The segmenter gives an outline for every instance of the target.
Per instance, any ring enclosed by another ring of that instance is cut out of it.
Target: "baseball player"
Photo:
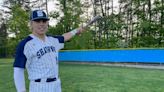
[[[13,65],[14,67],[14,80],[17,91],[18,92],[26,92],[25,81],[24,74],[24,70],[27,69],[28,77],[29,81],[30,79],[29,92],[61,92],[61,84],[60,79],[58,73],[58,56],[59,50],[63,48],[64,46],[64,42],[69,40],[74,36],[77,34],[81,33],[84,31],[82,27],[80,27],[72,31],[65,33],[61,36],[50,36],[46,35],[46,33],[48,30],[49,19],[44,11],[40,10],[33,10],[30,16],[30,25],[32,32],[29,36],[22,40],[17,47],[15,60]]]

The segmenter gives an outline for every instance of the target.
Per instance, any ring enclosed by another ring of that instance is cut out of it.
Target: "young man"
[[[16,55],[14,63],[14,80],[17,91],[18,92],[26,92],[25,82],[24,75],[24,71],[26,67],[28,73],[28,77],[30,81],[29,92],[61,92],[61,85],[58,73],[58,51],[64,47],[64,42],[69,40],[75,35],[83,32],[84,31],[81,27],[72,31],[65,33],[61,36],[47,36],[46,33],[48,30],[49,19],[44,11],[40,10],[35,10],[34,12],[33,10],[30,16],[30,25],[32,32],[29,36],[20,42],[18,46],[16,51]]]

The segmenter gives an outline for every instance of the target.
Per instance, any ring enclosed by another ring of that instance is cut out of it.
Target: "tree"
[[[50,27],[50,29],[49,33],[53,35],[60,35],[66,32],[70,32],[69,31],[74,29],[80,26],[78,25],[81,24],[82,21],[80,15],[84,13],[83,12],[81,9],[82,5],[80,1],[81,0],[57,0],[59,1],[61,5],[60,5],[62,13],[63,13],[63,17],[61,17],[59,21],[56,26],[57,27]],[[83,46],[86,45],[82,43],[82,41],[81,37],[82,36],[78,37],[74,39],[73,39],[69,42],[65,43],[68,44],[68,45],[66,45],[65,49],[69,49],[69,48],[73,49],[72,48],[68,46],[72,45],[70,46],[74,46],[75,49],[85,48],[87,46]],[[58,18],[60,13],[56,12],[52,13],[51,13],[50,17],[51,16],[55,18]],[[83,41],[88,41],[83,43],[85,43],[89,42],[87,37],[83,37],[86,39],[83,39]],[[87,36],[87,33],[86,34]]]
[[[7,35],[6,24],[3,22],[5,21],[3,21],[0,27],[0,49],[1,53],[0,51],[0,57],[6,57],[7,55],[6,51],[7,53],[7,46],[6,48],[7,44]]]
[[[6,51],[7,53],[7,46],[6,48],[7,44],[7,29],[6,22],[3,16],[3,12],[5,11],[1,10],[0,11],[0,21],[1,19],[0,24],[0,49],[1,53],[0,51],[0,57],[6,57],[7,55]]]

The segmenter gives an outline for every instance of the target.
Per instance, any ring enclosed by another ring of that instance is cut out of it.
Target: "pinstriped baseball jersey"
[[[14,67],[26,68],[29,76],[29,80],[33,80],[41,78],[49,78],[58,77],[58,54],[59,50],[63,48],[64,46],[64,37],[62,36],[47,36],[45,37],[45,41],[43,41],[37,37],[32,34],[31,33],[28,37],[21,41],[18,47],[17,48],[16,56],[14,64]]]

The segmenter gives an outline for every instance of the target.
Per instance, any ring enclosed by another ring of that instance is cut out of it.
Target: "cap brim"
[[[41,20],[49,20],[49,18],[41,17],[36,18],[32,19],[32,21],[43,19]]]

